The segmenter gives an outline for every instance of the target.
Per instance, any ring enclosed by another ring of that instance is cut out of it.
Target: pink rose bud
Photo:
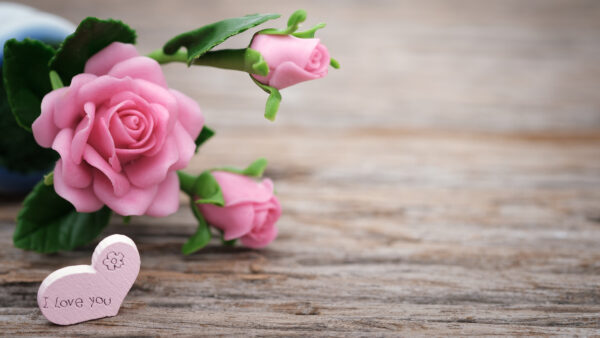
[[[106,205],[120,215],[146,215],[161,217],[175,212],[179,205],[179,183],[176,171],[187,166],[195,151],[195,140],[202,128],[204,120],[197,102],[177,91],[168,88],[160,66],[155,60],[139,55],[133,45],[114,42],[90,58],[86,63],[84,73],[74,76],[69,86],[52,91],[43,98],[40,115],[32,125],[35,140],[43,147],[51,147],[61,155],[54,169],[54,186],[56,193],[73,204],[78,212],[93,212]]]
[[[209,224],[224,231],[224,240],[230,240],[240,238],[243,245],[252,248],[263,248],[277,237],[277,229],[275,225],[281,214],[281,207],[273,191],[273,182],[268,178],[259,183],[246,176],[227,172],[216,171],[212,173],[221,188],[225,202],[225,206],[221,207],[210,204],[198,204],[199,209]]]
[[[330,58],[327,48],[316,38],[299,38],[289,35],[276,35],[258,34],[254,38],[250,47],[260,52],[269,66],[269,73],[266,77],[257,75],[253,75],[256,80],[269,86],[279,89],[285,88],[300,82],[321,78],[327,75]]]

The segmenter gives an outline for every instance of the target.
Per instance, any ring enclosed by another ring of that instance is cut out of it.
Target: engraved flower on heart
[[[124,265],[124,260],[123,262],[124,257],[123,253],[111,251],[107,255],[107,257],[103,260],[103,264],[107,267],[107,269],[112,271],[121,267]]]

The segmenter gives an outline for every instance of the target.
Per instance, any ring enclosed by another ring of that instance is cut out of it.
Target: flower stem
[[[161,64],[173,62],[178,62],[187,63],[200,66],[207,66],[224,69],[236,70],[258,75],[264,76],[268,75],[269,69],[268,65],[262,56],[258,51],[248,48],[243,49],[227,49],[208,52],[190,62],[185,51],[179,51],[171,55],[167,55],[163,53],[162,48],[150,53],[147,56],[154,59]]]
[[[160,64],[164,64],[172,62],[180,62],[184,63],[187,62],[187,52],[181,50],[171,55],[164,54],[162,48],[154,51],[148,54],[147,57],[149,57],[155,60]]]

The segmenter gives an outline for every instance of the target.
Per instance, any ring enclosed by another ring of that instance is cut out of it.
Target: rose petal
[[[44,96],[41,105],[41,115],[32,123],[32,131],[35,139],[38,144],[43,147],[49,148],[52,144],[59,131],[54,122],[54,114],[57,101],[61,99],[66,93],[69,88],[65,87],[50,92]]]
[[[261,214],[261,218],[255,218],[255,223],[251,231],[240,239],[243,245],[251,248],[263,248],[276,238],[278,231],[277,227],[275,225],[281,215],[281,208],[277,199],[274,197],[267,203],[259,205],[261,206],[256,206],[255,211],[257,214]],[[266,212],[266,217],[262,217]]]
[[[204,118],[201,112],[201,110],[197,102],[189,97],[176,90],[171,89],[170,92],[173,94],[177,101],[178,107],[178,119],[181,124],[187,131],[194,141],[199,135],[201,131],[204,124]]]
[[[112,188],[112,192],[115,196],[120,197],[126,194],[132,188],[126,176],[121,173],[115,171],[98,153],[94,148],[89,145],[85,148],[83,157],[88,164],[99,170],[94,172],[94,185],[99,173],[102,173],[107,178],[107,182],[111,183]],[[105,203],[107,202],[101,198]]]
[[[137,56],[115,64],[107,74],[118,78],[130,77],[136,79],[143,79],[161,86],[167,88],[167,84],[160,66],[156,60],[143,56]]]
[[[64,178],[69,176],[71,174],[63,175],[63,160],[61,159],[57,161],[54,171],[54,188],[57,194],[72,204],[78,212],[94,212],[102,208],[103,204],[96,196],[91,185],[85,188],[77,188],[71,186],[65,182]]]
[[[95,103],[89,102],[83,105],[84,111],[86,115],[83,118],[79,123],[75,131],[71,145],[71,157],[74,162],[78,164],[81,163],[82,158],[84,149],[86,145],[94,123],[95,115]]]
[[[152,156],[159,152],[165,142],[166,137],[172,132],[174,125],[177,120],[172,118],[171,112],[167,110],[164,106],[151,102],[149,112],[152,116],[154,124],[152,131],[152,136],[155,142],[155,146],[147,151],[145,154],[148,156]]]
[[[78,99],[82,104],[85,102],[94,102],[97,106],[97,107],[109,100],[116,95],[122,92],[133,91],[135,92],[135,84],[133,79],[127,78],[120,79],[106,75],[104,75],[94,79],[94,80],[82,85],[78,92]]]
[[[87,60],[84,70],[84,73],[91,73],[97,75],[106,75],[114,65],[128,59],[139,56],[139,54],[136,49],[132,44],[127,44],[119,42],[114,42],[100,51]]]
[[[260,183],[257,183],[252,179],[246,176],[222,171],[214,171],[212,173],[221,188],[227,206],[232,206],[237,204],[250,202],[257,203],[267,202],[273,195],[273,185],[271,180],[267,178]]]
[[[302,68],[296,64],[290,61],[288,61],[280,64],[276,69],[272,71],[269,80],[268,85],[275,88],[279,89],[283,89],[298,83],[319,78],[324,76],[327,74],[314,74]]]
[[[319,43],[312,52],[305,69],[310,72],[314,74],[318,74],[322,76],[326,76],[331,59],[327,47],[324,45]]]
[[[170,170],[178,170],[187,167],[192,157],[194,156],[195,152],[196,145],[194,141],[179,122],[176,122],[171,135],[174,139],[176,143],[176,148],[179,153],[178,161],[171,166]]]
[[[86,85],[93,82],[98,78],[92,74],[79,74],[72,78],[71,83],[67,91],[63,97],[56,103],[55,108],[56,114],[53,115],[55,125],[60,129],[67,128],[75,128],[84,114],[83,109],[83,105],[88,100],[82,100],[80,96],[80,89]]]
[[[95,172],[94,177],[93,189],[96,196],[110,208],[117,213],[124,216],[132,215],[133,216],[143,215],[155,198],[158,187],[157,185],[145,188],[140,188],[133,186],[124,194],[119,196],[114,193],[113,184],[103,175],[99,172]]]
[[[241,238],[241,242],[244,246],[255,249],[259,249],[265,247],[277,237],[278,231],[277,227],[273,224],[271,224],[263,227],[261,232],[252,232],[242,237]]]
[[[252,229],[254,214],[254,207],[249,203],[226,207],[220,207],[210,204],[200,204],[198,207],[208,223],[224,231],[224,240],[230,240],[238,238],[248,233]]]
[[[153,156],[143,156],[129,165],[125,166],[124,170],[130,182],[139,187],[147,187],[158,184],[165,179],[170,168],[179,158],[179,153],[176,141],[174,136],[170,136],[166,141],[160,152]]]
[[[102,158],[108,162],[114,171],[119,172],[122,170],[121,164],[116,153],[116,148],[108,126],[108,120],[113,113],[118,109],[118,105],[109,109],[102,108],[97,114],[91,134],[89,138],[88,143]]]
[[[73,157],[71,153],[72,149],[71,146],[73,142],[73,131],[70,129],[63,129],[57,135],[53,143],[52,148],[59,153],[62,159],[62,165],[61,167],[66,174],[63,180],[68,186],[75,188],[86,188],[91,184],[92,180],[91,168],[85,163],[77,163],[73,161]]]
[[[164,217],[174,213],[179,207],[179,182],[178,177],[175,171],[170,171],[167,175],[164,181],[159,184],[155,199],[144,214],[154,217]]]
[[[299,38],[289,35],[271,35],[259,34],[254,37],[251,48],[259,51],[271,69],[277,68],[284,62],[291,62],[297,65],[302,69],[305,69],[312,52],[319,43],[319,38]]]
[[[173,120],[177,120],[178,119],[177,115],[178,103],[174,95],[170,91],[163,87],[152,82],[147,81],[140,79],[134,79],[135,87],[135,93],[147,101],[152,103],[159,104],[165,108],[170,114]]]

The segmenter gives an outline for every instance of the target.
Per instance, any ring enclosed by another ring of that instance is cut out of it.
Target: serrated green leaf
[[[211,241],[212,235],[209,227],[205,220],[199,211],[194,201],[192,201],[190,206],[195,216],[198,221],[198,226],[196,231],[186,242],[182,247],[182,252],[184,255],[188,255],[197,251],[203,248]]]
[[[52,90],[50,80],[48,77],[49,70],[48,63],[55,53],[54,49],[40,41],[36,40],[26,39],[22,41],[11,39],[4,44],[4,62],[3,66],[4,82],[7,98],[12,112],[18,124],[27,131],[31,131],[31,125],[40,114],[41,110],[41,102],[43,97]]]
[[[33,135],[18,125],[10,109],[6,96],[3,81],[0,82],[0,164],[9,170],[24,173],[40,171],[50,171],[59,156],[54,150],[40,147],[35,141]],[[0,67],[0,80],[2,77],[3,71]]]
[[[264,114],[265,118],[271,121],[274,121],[276,117],[282,97],[278,89],[261,83],[251,76],[252,80],[262,89],[269,94],[265,107],[265,112]]]
[[[200,198],[194,201],[197,203],[204,204],[213,204],[221,207],[225,205],[224,197],[223,196],[222,191],[218,183],[210,171],[206,171],[199,175],[195,181],[192,190],[194,195]]]
[[[231,37],[270,20],[278,18],[280,14],[254,14],[241,17],[227,19],[204,26],[198,29],[181,34],[173,38],[166,43],[163,48],[164,53],[169,55],[175,53],[182,47],[186,47],[188,54],[188,67],[194,60]]]
[[[93,17],[88,17],[81,22],[74,33],[68,36],[63,42],[50,62],[50,68],[57,71],[66,85],[70,84],[72,77],[84,71],[85,64],[89,58],[113,42],[131,43],[132,45],[136,40],[136,35],[135,31],[121,21],[109,19],[103,20]]]
[[[208,140],[215,135],[215,132],[210,128],[204,125],[199,135],[196,139],[195,141],[196,147],[196,152],[199,150],[200,146],[206,142]]]
[[[240,169],[232,167],[223,167],[212,170],[214,171],[224,171],[234,173],[251,177],[261,178],[268,163],[268,161],[264,158],[259,158],[253,162],[247,167],[244,169]]]
[[[94,213],[78,213],[70,203],[56,194],[53,186],[47,186],[41,181],[26,198],[23,207],[17,217],[17,225],[13,237],[14,246],[24,249],[36,251],[42,253],[49,253],[64,250],[71,250],[79,246],[87,244],[100,234],[109,222],[112,211],[107,206]]]

